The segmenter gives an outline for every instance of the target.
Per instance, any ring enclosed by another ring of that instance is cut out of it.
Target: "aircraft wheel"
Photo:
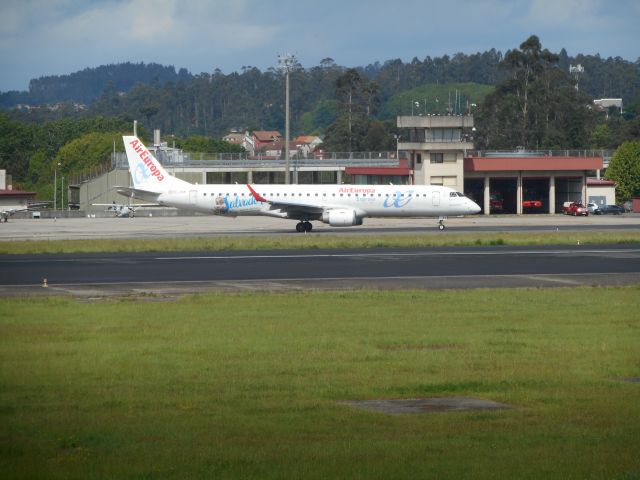
[[[304,232],[305,230],[305,226],[303,222],[300,222],[296,224],[296,231],[299,232]]]
[[[304,222],[304,228],[306,232],[311,232],[313,226],[310,222],[306,221],[308,222]]]
[[[439,230],[443,231],[445,229],[445,225],[441,223],[441,224],[438,225]]]

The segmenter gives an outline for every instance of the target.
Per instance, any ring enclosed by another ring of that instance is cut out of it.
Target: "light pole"
[[[57,211],[57,167],[61,165],[59,162],[54,165],[54,212]]]
[[[285,183],[290,184],[290,176],[289,129],[289,75],[295,66],[296,60],[295,56],[291,54],[285,54],[279,57],[280,68],[285,72]]]
[[[396,141],[396,159],[399,163],[399,140],[400,136],[399,134],[395,134],[393,135]]]

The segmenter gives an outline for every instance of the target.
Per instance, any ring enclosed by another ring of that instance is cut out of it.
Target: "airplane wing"
[[[16,213],[29,210],[29,208],[12,208],[8,209],[0,209],[0,220],[7,222],[8,218]]]
[[[156,204],[158,203],[148,204],[143,204],[135,203],[129,204],[97,203],[93,203],[90,205],[94,206],[98,206],[121,207],[139,208],[148,207],[162,207],[162,205]]]
[[[130,198],[138,198],[144,200],[150,200],[152,201],[158,198],[159,193],[151,191],[139,189],[128,187],[114,187],[119,194]]]
[[[0,220],[6,222],[7,222],[8,218],[16,213],[26,211],[32,211],[35,209],[43,207],[48,206],[50,202],[33,202],[24,207],[16,208],[0,208]]]
[[[45,201],[41,202],[36,202],[28,203],[26,210],[29,210],[35,208],[40,208],[50,206],[52,202],[48,201]]]
[[[279,200],[268,200],[262,196],[251,187],[248,183],[247,186],[255,199],[260,202],[268,204],[271,210],[279,210],[286,213],[289,216],[294,218],[305,215],[309,215],[314,216],[322,214],[326,209],[316,204],[302,202]]]

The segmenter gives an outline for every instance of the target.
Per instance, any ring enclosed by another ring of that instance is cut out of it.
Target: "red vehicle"
[[[565,202],[563,205],[563,214],[567,215],[582,216],[588,216],[589,212],[586,206],[581,203],[577,202]]]
[[[490,208],[491,212],[503,212],[504,208],[504,202],[500,194],[496,193],[491,193],[490,198]]]
[[[540,209],[542,206],[542,201],[538,200],[523,200],[522,205],[523,209]]]

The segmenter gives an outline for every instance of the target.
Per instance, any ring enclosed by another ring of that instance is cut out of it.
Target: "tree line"
[[[25,121],[42,121],[71,116],[122,115],[141,119],[149,129],[157,128],[182,136],[194,134],[220,136],[232,129],[257,129],[282,130],[284,126],[284,89],[282,73],[274,68],[263,71],[251,66],[243,66],[241,71],[224,74],[219,69],[194,75],[181,68],[178,72],[173,66],[164,67],[157,64],[126,63],[86,69],[69,75],[44,77],[32,80],[28,92],[9,92],[0,94],[0,104],[9,107],[17,103],[36,104],[63,102],[87,104],[87,110],[75,110],[69,105],[52,110],[42,108],[15,116]],[[504,68],[505,60],[513,57],[514,49],[503,53],[493,49],[481,53],[436,57],[414,58],[408,63],[395,59],[352,69],[369,82],[376,85],[378,106],[376,120],[389,121],[402,112],[397,108],[385,108],[397,95],[425,84],[473,83],[494,86],[509,78],[509,71]],[[291,124],[293,133],[322,133],[338,116],[338,106],[335,102],[335,82],[350,69],[336,65],[332,58],[325,58],[316,66],[304,70],[298,63],[291,74]],[[625,105],[631,105],[640,98],[640,61],[630,62],[618,57],[603,59],[596,55],[579,55],[571,58],[564,49],[556,55],[555,69],[567,74],[570,64],[582,63],[585,69],[579,80],[580,91],[592,98],[621,97]]]

